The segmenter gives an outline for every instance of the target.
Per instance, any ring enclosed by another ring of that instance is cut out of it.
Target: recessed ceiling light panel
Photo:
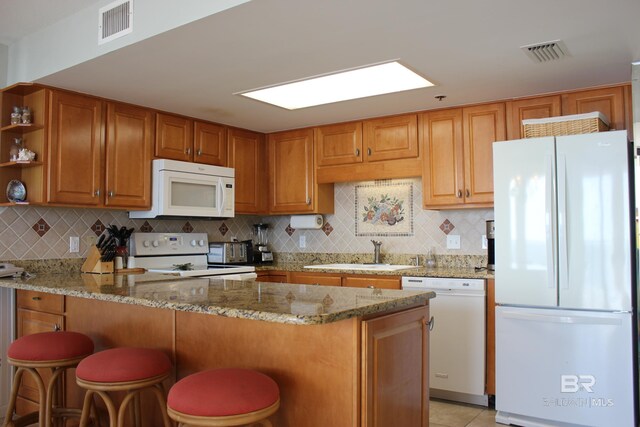
[[[390,62],[308,79],[241,93],[238,94],[287,109],[292,110],[342,101],[433,86],[431,82],[407,68],[398,62]]]

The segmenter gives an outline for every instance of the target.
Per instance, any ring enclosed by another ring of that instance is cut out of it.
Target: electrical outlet
[[[447,249],[460,249],[460,235],[447,235]]]
[[[299,238],[299,248],[306,248],[306,236],[304,235],[300,235]]]
[[[487,237],[486,235],[482,235],[481,244],[482,249],[488,249],[488,242]]]
[[[69,241],[69,252],[72,253],[78,253],[79,251],[79,244],[80,246],[79,237],[77,236],[70,236]]]

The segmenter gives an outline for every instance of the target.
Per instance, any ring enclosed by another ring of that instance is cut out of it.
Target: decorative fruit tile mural
[[[356,235],[355,213],[363,213],[369,197],[364,198],[358,212],[357,187],[361,189],[382,184],[392,186],[396,184],[411,186],[412,197],[405,197],[401,207],[393,201],[402,198],[391,191],[370,196],[378,199],[378,206],[386,204],[386,208],[380,208],[378,218],[382,221],[384,217],[390,230],[399,225],[412,224],[412,231],[407,231],[401,235],[381,235],[382,253],[423,254],[433,246],[437,254],[476,255],[485,255],[487,251],[481,248],[481,237],[485,232],[485,221],[493,218],[493,211],[489,209],[476,209],[433,211],[422,209],[422,188],[420,179],[377,182],[341,183],[335,185],[335,213],[330,215],[324,215],[325,223],[322,229],[314,230],[297,230],[290,227],[290,216],[251,216],[239,215],[234,218],[222,220],[175,219],[169,220],[140,219],[132,220],[122,211],[24,206],[0,207],[0,261],[23,259],[48,259],[85,257],[89,247],[99,234],[111,224],[135,228],[136,231],[157,232],[207,232],[210,241],[229,241],[233,238],[245,240],[253,238],[253,224],[263,222],[269,224],[269,244],[274,252],[370,253],[373,249],[370,236]],[[446,250],[446,232],[461,235],[461,250]],[[80,253],[69,253],[69,239],[72,235],[80,237]],[[299,248],[300,235],[305,235],[306,248]],[[389,225],[389,219],[395,218],[395,225]],[[383,197],[387,193],[389,200]],[[410,215],[413,210],[413,222]],[[381,215],[388,210],[387,215]]]

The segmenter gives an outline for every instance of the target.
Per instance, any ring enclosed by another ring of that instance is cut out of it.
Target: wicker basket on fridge
[[[572,135],[588,133],[600,132],[609,130],[609,122],[605,115],[599,112],[592,112],[590,113],[554,117],[539,119],[528,119],[522,121],[525,138],[548,136],[553,136]]]

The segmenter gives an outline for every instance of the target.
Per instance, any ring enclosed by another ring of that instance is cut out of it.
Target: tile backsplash
[[[325,226],[318,230],[294,230],[289,226],[290,216],[276,216],[264,217],[240,215],[232,219],[220,220],[130,220],[126,212],[109,210],[19,206],[0,208],[0,260],[52,259],[85,257],[89,246],[90,238],[98,235],[110,224],[121,226],[134,227],[136,231],[173,232],[207,232],[210,241],[229,240],[234,237],[240,240],[252,239],[252,224],[259,222],[270,223],[269,238],[273,252],[372,253],[371,237],[355,237],[355,186],[360,183],[343,183],[335,185],[335,214],[325,216]],[[383,242],[382,253],[425,254],[429,248],[435,248],[436,254],[464,255],[486,255],[486,250],[481,248],[481,237],[485,232],[485,221],[494,217],[491,209],[469,209],[463,210],[429,211],[422,209],[422,189],[420,179],[409,180],[413,186],[414,220],[413,235],[409,236],[390,237],[380,236],[374,238]],[[446,250],[446,234],[460,234],[461,246],[460,250]],[[69,253],[69,240],[71,236],[80,236],[80,252]],[[305,237],[306,247],[300,249],[300,235]]]

